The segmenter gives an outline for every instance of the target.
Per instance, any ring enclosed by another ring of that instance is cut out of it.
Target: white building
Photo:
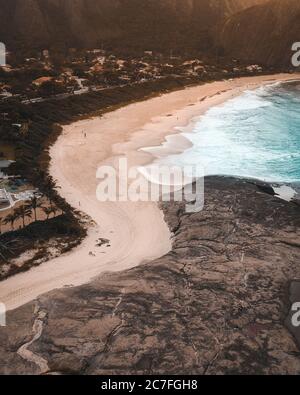
[[[9,205],[10,203],[10,201],[8,197],[7,193],[5,189],[0,189],[0,205]]]
[[[0,160],[0,179],[3,178],[5,178],[5,173],[4,175],[3,169],[7,169],[13,161],[7,160]]]

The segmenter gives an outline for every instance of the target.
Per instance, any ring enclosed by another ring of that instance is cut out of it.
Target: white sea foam
[[[300,130],[299,91],[290,84],[286,88],[281,84],[275,84],[271,86],[263,87],[253,91],[246,91],[240,96],[230,100],[220,106],[212,108],[196,121],[192,132],[183,134],[193,146],[182,153],[159,159],[164,162],[182,165],[196,164],[204,167],[206,175],[230,175],[255,178],[271,182],[287,183],[300,181]]]

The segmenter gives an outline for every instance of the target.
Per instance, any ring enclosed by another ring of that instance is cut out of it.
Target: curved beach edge
[[[152,161],[153,157],[150,152],[146,152],[140,148],[156,146],[164,142],[167,136],[174,134],[182,127],[186,127],[193,117],[201,115],[211,107],[219,105],[247,90],[271,83],[296,79],[298,75],[280,74],[271,76],[249,77],[226,81],[215,82],[162,95],[145,101],[132,104],[107,114],[103,117],[84,120],[64,127],[63,132],[50,151],[51,158],[50,173],[61,188],[60,193],[73,207],[92,218],[95,224],[89,228],[88,236],[79,247],[71,252],[24,273],[19,274],[2,282],[0,288],[0,300],[6,304],[8,310],[12,310],[33,300],[43,294],[58,288],[82,285],[107,272],[121,271],[135,267],[142,263],[161,257],[168,253],[172,247],[170,230],[164,220],[163,214],[156,203],[123,203],[117,202],[101,203],[96,200],[97,181],[96,172],[99,166],[105,164],[114,164],[119,157],[127,157],[130,166],[138,166]],[[104,245],[99,246],[99,239],[108,240]]]

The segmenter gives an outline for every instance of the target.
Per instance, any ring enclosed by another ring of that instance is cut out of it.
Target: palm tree
[[[31,209],[24,205],[22,205],[15,210],[15,215],[16,213],[17,218],[21,218],[23,223],[23,229],[25,226],[25,221],[26,217],[31,218],[32,218],[32,213]]]
[[[42,209],[47,217],[47,221],[52,213],[53,213],[51,205],[50,207],[42,207]]]
[[[14,229],[14,224],[17,219],[18,219],[18,215],[17,217],[16,212],[14,212],[8,215],[4,218],[3,222],[5,225],[10,224],[12,229],[13,231]]]
[[[47,177],[43,186],[45,193],[48,197],[50,202],[51,205],[56,196],[56,188],[58,188],[55,182],[52,177],[48,176]]]
[[[52,205],[48,207],[42,207],[43,210],[47,217],[47,221],[51,215],[52,214],[53,214],[53,218],[55,217],[57,212],[58,212],[58,209],[53,205]]]
[[[42,207],[42,204],[37,197],[38,196],[33,196],[29,202],[26,206],[26,207],[28,210],[32,210],[34,211],[34,215],[35,223],[37,220],[37,209]]]

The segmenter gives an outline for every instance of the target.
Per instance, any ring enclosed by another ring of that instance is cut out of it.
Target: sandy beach
[[[154,147],[166,142],[166,137],[178,133],[178,128],[186,127],[194,117],[201,115],[212,106],[216,106],[248,89],[254,89],[262,85],[280,81],[297,79],[297,75],[281,75],[253,77],[211,83],[166,94],[141,102],[135,103],[109,113],[102,117],[84,120],[64,127],[62,134],[50,151],[51,158],[50,173],[56,181],[61,195],[75,208],[88,215],[96,223],[89,228],[88,236],[80,246],[68,254],[47,262],[25,273],[19,274],[0,283],[0,301],[6,304],[8,310],[14,309],[49,291],[59,288],[84,284],[106,272],[125,270],[160,257],[169,252],[171,248],[171,234],[157,205],[151,202],[147,203],[117,202],[101,203],[96,198],[97,179],[96,172],[99,166],[105,164],[114,164],[118,158],[127,157],[130,166],[142,165],[151,162],[153,158],[150,150],[140,150],[146,147]],[[182,151],[188,146],[183,137],[167,137],[169,153]],[[100,237],[109,240],[109,244],[97,248],[97,242]]]

